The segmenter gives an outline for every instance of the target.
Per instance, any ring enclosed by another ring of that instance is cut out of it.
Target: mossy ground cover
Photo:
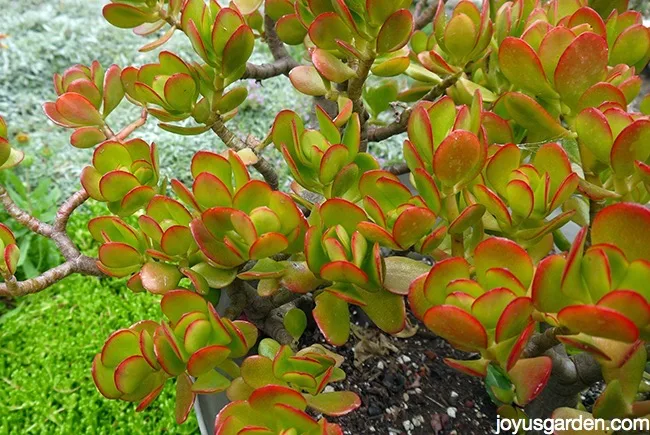
[[[131,434],[194,433],[198,430],[196,420],[193,416],[181,427],[174,422],[174,386],[171,380],[150,410],[135,414],[133,405],[124,402],[110,401],[97,394],[91,377],[90,368],[92,359],[101,347],[106,337],[114,330],[128,326],[141,319],[160,319],[158,299],[148,294],[133,294],[124,287],[124,281],[74,276],[66,279],[42,293],[21,299],[16,308],[0,317],[0,434]]]

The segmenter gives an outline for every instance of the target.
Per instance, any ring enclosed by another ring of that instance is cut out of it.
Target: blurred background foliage
[[[137,415],[128,403],[104,400],[95,390],[90,374],[92,358],[110,332],[144,318],[156,320],[160,317],[157,299],[148,294],[131,294],[121,280],[71,277],[43,292],[8,303],[0,301],[0,435],[18,433],[68,434],[81,432],[122,434],[195,433],[198,425],[194,416],[181,428],[174,423],[173,387],[169,385],[151,410]],[[0,0],[0,113],[8,123],[13,144],[26,152],[25,162],[13,171],[0,173],[0,181],[19,206],[44,221],[51,221],[61,200],[80,188],[79,173],[90,160],[93,150],[78,150],[69,145],[69,132],[47,121],[40,104],[55,98],[51,76],[77,63],[88,64],[97,58],[105,68],[115,62],[122,67],[155,61],[158,51],[140,54],[137,50],[145,41],[129,32],[112,27],[101,17],[102,0]],[[278,110],[289,109],[305,114],[311,113],[311,100],[294,91],[287,79],[280,77],[259,83],[248,81],[249,98],[229,126],[242,137],[251,134],[264,138]],[[224,144],[210,132],[194,137],[177,136],[157,128],[155,120],[151,120],[137,135],[159,145],[163,175],[185,179],[189,177],[189,161],[198,149],[224,150]],[[0,221],[10,226],[18,238],[21,254],[17,277],[25,280],[60,263],[61,257],[51,241],[35,235],[18,226],[2,210]],[[96,248],[87,231],[86,224],[90,218],[107,213],[104,205],[90,201],[75,212],[67,229],[84,254],[95,255]],[[371,144],[370,151],[385,164],[400,159],[402,136],[380,144]],[[138,109],[124,102],[108,119],[117,130],[138,117]],[[177,34],[163,48],[191,59],[189,46],[183,35]],[[286,188],[288,171],[276,151],[269,149],[269,156],[280,172]],[[261,43],[250,61],[260,63],[271,60],[270,53]],[[632,6],[648,15],[650,11],[650,0],[631,0]],[[303,53],[292,52],[297,59]],[[388,110],[385,121],[393,115]]]

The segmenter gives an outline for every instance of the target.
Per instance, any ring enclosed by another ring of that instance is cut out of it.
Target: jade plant
[[[128,289],[160,298],[161,318],[141,321],[112,333],[92,363],[93,380],[103,397],[135,402],[139,412],[151,405],[167,383],[175,383],[177,423],[184,423],[198,394],[224,393],[231,401],[215,419],[215,434],[343,434],[343,428],[326,420],[352,412],[362,404],[356,393],[341,390],[345,364],[335,350],[350,340],[351,306],[384,333],[397,335],[410,324],[419,323],[469,356],[445,362],[464,373],[484,379],[487,392],[506,418],[554,417],[641,418],[650,414],[650,402],[638,399],[646,388],[646,347],[650,338],[650,96],[632,108],[642,86],[639,74],[650,59],[650,31],[624,1],[555,0],[461,1],[451,9],[441,1],[329,0],[113,0],[102,9],[107,22],[148,39],[140,51],[158,50],[158,62],[137,66],[76,65],[54,76],[55,98],[42,106],[51,122],[71,130],[70,145],[95,150],[80,178],[81,189],[63,203],[53,223],[42,222],[19,209],[3,187],[0,199],[11,217],[57,244],[66,262],[33,279],[18,282],[14,276],[20,254],[15,236],[0,224],[2,296],[16,297],[40,291],[73,273],[124,278]],[[239,137],[230,123],[248,97],[247,80],[261,81],[284,74],[298,92],[314,99],[311,114],[282,110],[269,125],[267,137]],[[214,149],[198,151],[188,164],[190,176],[162,177],[158,157],[168,145],[138,139],[136,130],[154,117],[163,129],[179,135],[216,134]],[[65,231],[69,215],[89,198],[106,204],[106,214],[90,220],[88,230],[98,246],[97,259],[82,255]],[[0,118],[0,170],[18,165],[24,155],[11,147],[5,122]],[[371,152],[372,144],[392,138],[402,143],[400,160],[389,166]],[[174,33],[184,34],[196,56],[190,60],[163,48]],[[110,115],[124,103],[138,106],[141,116],[128,125],[115,125]],[[602,380],[606,387],[588,413],[579,401],[579,393]],[[267,44],[274,60],[257,65],[248,61],[258,44]],[[320,330],[326,344],[304,343],[301,334],[309,324]],[[287,165],[290,181],[278,175],[278,165]]]

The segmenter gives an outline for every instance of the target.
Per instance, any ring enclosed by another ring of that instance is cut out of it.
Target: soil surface
[[[422,325],[410,318],[413,327],[406,330],[401,337],[392,337],[382,333],[372,326],[354,326],[350,339],[345,346],[330,349],[346,358],[342,367],[348,376],[345,381],[335,384],[335,389],[354,391],[361,397],[362,405],[358,410],[338,419],[328,417],[328,421],[339,423],[346,434],[359,435],[373,434],[386,435],[453,435],[480,435],[493,433],[496,420],[496,409],[487,395],[481,379],[465,375],[446,366],[442,360],[446,357],[469,360],[469,355],[455,350],[442,339],[432,334]],[[320,343],[328,346],[317,328],[308,328],[301,340],[301,345]]]

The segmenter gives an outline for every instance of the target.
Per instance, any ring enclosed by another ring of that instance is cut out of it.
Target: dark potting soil
[[[410,328],[410,337],[398,338],[383,334],[372,326],[354,326],[350,339],[346,345],[336,348],[328,346],[317,328],[308,328],[301,340],[301,347],[316,343],[323,344],[346,359],[342,367],[348,376],[345,380],[334,385],[335,389],[354,391],[361,397],[362,405],[358,410],[340,418],[327,417],[329,421],[339,423],[346,434],[359,435],[373,434],[384,435],[481,435],[493,433],[496,421],[496,408],[487,395],[481,379],[465,375],[446,366],[442,360],[446,357],[467,359],[468,355],[454,349],[442,339],[433,335],[422,325],[411,319],[418,329]]]

